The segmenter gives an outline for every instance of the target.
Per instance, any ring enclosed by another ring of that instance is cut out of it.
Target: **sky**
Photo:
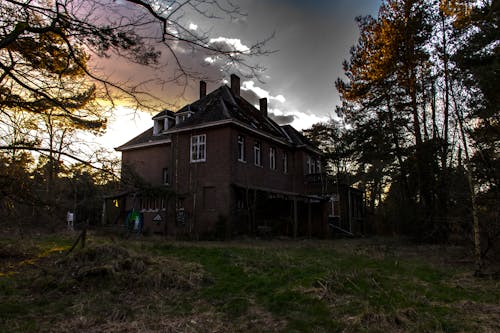
[[[343,76],[342,62],[349,57],[349,50],[357,41],[359,34],[354,17],[361,15],[376,15],[382,0],[233,0],[247,15],[234,19],[209,20],[199,16],[186,16],[182,17],[193,32],[209,32],[214,41],[224,42],[243,49],[274,34],[273,38],[267,42],[266,48],[276,52],[250,60],[266,68],[259,80],[242,78],[242,94],[252,102],[258,103],[257,98],[267,97],[269,101],[269,113],[280,124],[289,123],[299,130],[308,128],[315,123],[335,118],[335,108],[339,103],[339,97],[335,87],[335,80]],[[152,126],[151,114],[120,108],[115,111],[115,117],[109,120],[107,133],[97,140],[108,148],[117,147]],[[201,62],[208,76],[212,79],[208,84],[207,91],[212,91],[229,79],[230,72],[221,72],[217,64],[210,61],[206,55],[185,53],[186,61],[192,63]],[[179,88],[163,86],[157,91],[172,104],[168,107],[173,110],[197,99],[199,82],[191,81],[188,85],[182,97],[171,93]],[[135,72],[115,62],[112,68],[113,73],[127,73],[131,76],[147,75],[147,72]]]

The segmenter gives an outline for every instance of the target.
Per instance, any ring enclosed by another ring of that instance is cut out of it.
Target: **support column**
[[[295,197],[293,200],[293,235],[294,239],[297,238],[298,222],[298,215],[297,200]]]
[[[312,212],[311,201],[312,200],[308,199],[308,233],[308,237],[310,240],[312,233]]]
[[[107,209],[106,200],[105,198],[103,201],[102,213],[101,218],[101,225],[105,225],[106,223],[107,218],[107,214],[106,207]]]

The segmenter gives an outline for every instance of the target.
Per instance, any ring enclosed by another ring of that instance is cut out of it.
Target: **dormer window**
[[[176,124],[182,123],[182,122],[191,117],[194,113],[194,112],[189,110],[187,111],[180,112],[176,114],[176,119],[175,117]]]
[[[153,129],[154,135],[161,135],[162,133],[166,131],[174,125],[174,119],[171,117],[167,116],[163,116],[163,117],[155,119],[153,117],[154,121],[154,127]]]
[[[158,135],[164,131],[164,123],[163,119],[156,119],[158,120],[154,120],[154,127],[153,132],[154,130],[154,135]]]

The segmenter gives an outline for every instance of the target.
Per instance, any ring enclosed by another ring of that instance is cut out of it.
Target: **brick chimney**
[[[232,73],[230,77],[231,81],[231,89],[232,93],[236,96],[240,96],[240,79],[237,75],[233,74]]]
[[[206,91],[207,85],[205,81],[200,81],[199,92],[200,94],[199,95],[200,99],[206,96]]]
[[[268,107],[267,98],[261,98],[259,101],[260,106],[260,110],[263,114],[263,115],[267,117],[268,115]]]

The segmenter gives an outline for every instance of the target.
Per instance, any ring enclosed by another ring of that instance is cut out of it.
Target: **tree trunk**
[[[482,260],[480,227],[478,215],[477,199],[475,190],[475,186],[471,172],[471,167],[469,151],[464,129],[463,122],[463,118],[459,111],[455,98],[454,99],[454,103],[456,116],[458,121],[462,142],[463,147],[466,159],[465,167],[470,194],[470,198],[471,202],[473,231],[474,250],[475,270],[476,275],[481,273],[483,264]]]

